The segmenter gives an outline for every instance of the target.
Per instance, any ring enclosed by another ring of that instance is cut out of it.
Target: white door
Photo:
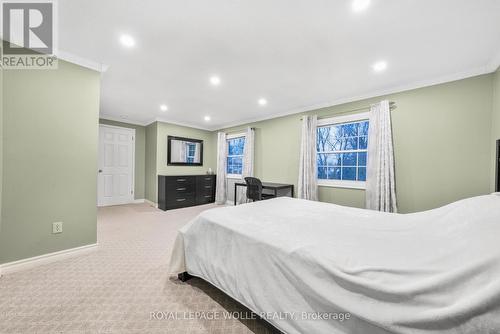
[[[104,125],[99,125],[99,155],[98,178],[98,206],[102,206],[124,204],[133,202],[134,196],[133,192],[134,186],[134,162],[135,146],[134,141],[135,133],[135,129],[130,129]]]

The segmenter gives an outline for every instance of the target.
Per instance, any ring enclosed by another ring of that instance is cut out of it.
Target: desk
[[[268,189],[273,190],[274,194],[274,197],[278,197],[278,190],[285,189],[290,189],[291,191],[291,197],[294,197],[294,185],[292,184],[286,184],[267,182],[262,182],[262,188],[264,189]],[[238,204],[237,203],[237,187],[240,186],[246,187],[246,183],[242,182],[236,182],[234,186],[234,205]]]

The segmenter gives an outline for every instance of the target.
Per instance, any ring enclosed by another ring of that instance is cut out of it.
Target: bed
[[[184,279],[191,275],[204,279],[264,318],[281,331],[290,333],[500,333],[500,195],[492,194],[462,200],[437,209],[411,214],[391,214],[284,197],[232,207],[223,207],[205,211],[179,231],[171,257],[170,270]]]

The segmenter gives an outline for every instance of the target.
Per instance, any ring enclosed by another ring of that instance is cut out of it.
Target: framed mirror
[[[167,155],[167,165],[186,166],[203,166],[203,140],[171,136],[168,136]]]

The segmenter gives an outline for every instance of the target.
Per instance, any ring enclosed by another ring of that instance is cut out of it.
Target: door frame
[[[119,205],[130,204],[135,202],[135,163],[136,135],[136,128],[131,128],[119,126],[104,124],[99,124],[98,139],[98,152],[97,181],[97,206],[100,207]],[[100,205],[99,202],[99,169],[101,169],[100,162],[100,155],[101,144],[100,131],[101,127],[113,128],[127,131],[132,134],[132,144],[133,142],[132,149],[132,176],[131,187],[133,192],[131,201],[127,203],[120,204],[116,204]]]

